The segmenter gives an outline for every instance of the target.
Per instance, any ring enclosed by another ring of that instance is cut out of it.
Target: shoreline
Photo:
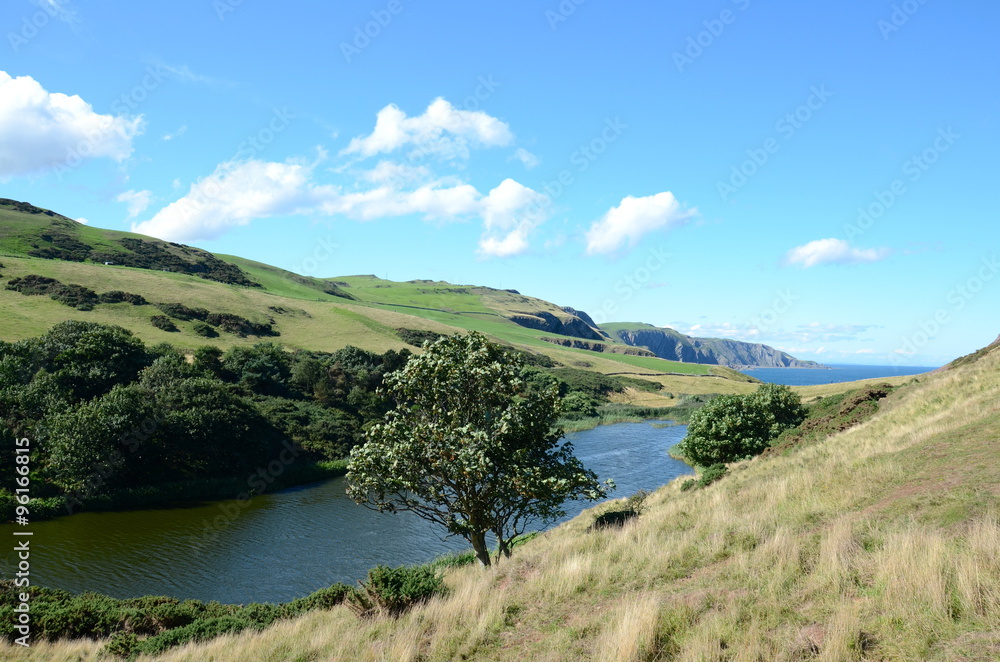
[[[245,493],[251,498],[342,476],[347,473],[347,459],[342,460],[313,462],[291,470],[282,476],[275,477],[266,490],[255,492],[248,485],[248,479],[244,477],[197,479],[167,483],[145,487],[117,490],[107,495],[87,498],[75,506],[71,505],[70,498],[66,495],[31,499],[27,505],[32,515],[32,521],[50,521],[83,513],[108,512],[124,512],[134,510],[166,509],[185,506],[194,503],[219,503],[236,499]],[[9,524],[13,522],[14,510],[13,497],[9,497],[11,502],[0,501],[0,523]]]

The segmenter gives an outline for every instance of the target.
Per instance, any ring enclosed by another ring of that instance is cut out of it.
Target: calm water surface
[[[255,498],[242,508],[237,501],[178,508],[111,513],[86,513],[31,525],[32,583],[76,592],[95,591],[122,598],[151,594],[234,603],[289,601],[337,581],[353,583],[378,564],[397,565],[425,562],[444,552],[468,549],[468,543],[458,538],[442,539],[440,528],[410,514],[384,515],[359,506],[345,496],[345,478],[337,479]],[[669,457],[666,451],[685,436],[687,427],[656,427],[651,423],[623,423],[569,435],[576,448],[576,455],[603,480],[612,477],[618,486],[615,497],[627,496],[640,489],[655,489],[679,475],[694,473],[688,466]],[[568,502],[568,520],[593,503]],[[0,575],[11,577],[13,557],[5,553]],[[1,525],[0,538],[11,541],[12,525]]]
[[[832,365],[827,369],[793,368],[769,368],[745,369],[740,371],[765,382],[795,386],[838,383],[865,379],[922,374],[937,369],[933,367],[848,365]]]

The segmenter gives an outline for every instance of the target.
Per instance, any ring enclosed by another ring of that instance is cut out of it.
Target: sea
[[[740,370],[745,374],[749,375],[764,382],[795,386],[837,383],[867,379],[923,374],[935,370],[936,367],[858,365],[840,364],[828,364],[829,369],[817,368],[761,368]]]

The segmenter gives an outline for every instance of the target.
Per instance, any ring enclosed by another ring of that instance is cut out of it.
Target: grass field
[[[868,422],[783,455],[730,465],[730,475],[707,488],[683,493],[677,480],[647,498],[647,512],[620,529],[590,531],[596,514],[620,506],[615,501],[591,510],[519,548],[512,559],[489,571],[472,565],[447,571],[448,594],[393,620],[359,620],[344,606],[281,623],[261,633],[246,633],[179,648],[158,659],[173,661],[386,660],[678,660],[855,661],[870,660],[989,661],[1000,659],[1000,477],[996,432],[1000,426],[1000,351],[958,368],[926,375],[895,391]],[[99,660],[99,642],[38,643],[28,651],[0,646],[2,659],[63,662]]]

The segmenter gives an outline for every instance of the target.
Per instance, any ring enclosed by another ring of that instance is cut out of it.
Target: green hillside
[[[350,345],[378,352],[407,347],[397,328],[448,334],[464,330],[479,330],[499,340],[549,357],[560,364],[611,374],[636,374],[656,380],[677,376],[715,376],[712,392],[726,391],[729,378],[745,381],[743,376],[714,367],[622,354],[635,349],[603,339],[591,342],[603,352],[561,346],[568,336],[513,322],[515,317],[540,326],[590,328],[577,315],[553,304],[510,291],[429,281],[393,282],[370,276],[349,276],[326,279],[306,277],[265,264],[233,256],[219,255],[135,234],[95,228],[24,203],[0,199],[0,338],[10,341],[38,336],[62,320],[83,320],[124,326],[148,343],[168,342],[189,351],[209,343],[224,348],[258,342],[261,338],[222,333],[212,339],[195,334],[196,321],[172,320],[178,331],[172,333],[153,326],[151,319],[162,314],[155,304],[174,303],[243,318],[254,324],[270,325],[279,336],[273,339],[289,348],[331,351]],[[71,307],[45,296],[27,296],[6,287],[28,276],[54,279],[61,286],[78,286],[97,295],[118,290],[140,296],[151,304],[98,303],[89,310]]]
[[[597,516],[626,506],[623,501],[605,503],[528,542],[491,570],[472,565],[445,570],[446,593],[397,617],[360,618],[343,604],[288,618],[260,631],[249,630],[175,648],[153,658],[172,661],[303,660],[593,660],[597,661],[702,660],[832,661],[907,660],[988,662],[1000,658],[1000,464],[996,460],[996,431],[1000,421],[1000,351],[983,351],[888,394],[865,422],[830,420],[802,443],[790,443],[779,452],[729,465],[727,475],[705,488],[682,490],[683,477],[652,493],[641,513],[620,527],[594,528]],[[102,641],[37,642],[28,650],[0,642],[0,657],[16,660],[102,660]]]

